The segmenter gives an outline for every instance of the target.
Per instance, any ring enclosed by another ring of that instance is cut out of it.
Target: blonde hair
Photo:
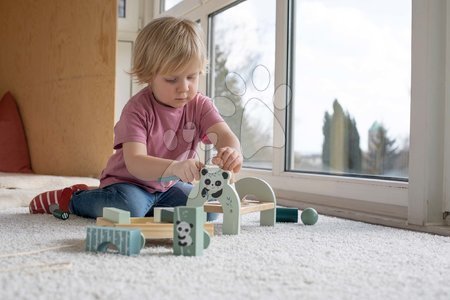
[[[194,22],[189,20],[172,17],[162,17],[149,22],[138,35],[136,39],[134,47],[132,68],[130,74],[134,76],[137,82],[142,83],[149,83],[155,75],[160,74],[166,75],[172,72],[180,71],[193,61],[197,60],[200,68],[200,72],[205,72],[207,62],[205,47],[201,37],[201,27]]]

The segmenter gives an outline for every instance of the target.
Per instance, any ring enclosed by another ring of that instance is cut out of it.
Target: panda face
[[[222,187],[222,181],[218,180],[216,180],[213,178],[206,178],[204,181],[205,187],[207,187],[210,191],[214,191],[213,192],[221,189]]]
[[[208,189],[211,193],[213,193],[222,189],[225,182],[228,177],[228,173],[224,172],[220,172],[210,173],[207,169],[203,169],[202,171],[204,187]]]
[[[189,235],[191,231],[192,225],[184,221],[177,221],[177,227],[176,227],[178,234],[180,238],[183,238]]]

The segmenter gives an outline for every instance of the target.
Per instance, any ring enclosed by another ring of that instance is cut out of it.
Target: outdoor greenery
[[[336,98],[333,103],[333,114],[325,112],[324,117],[323,133],[324,139],[322,151],[322,166],[323,170],[332,172],[374,175],[384,175],[396,177],[407,177],[409,145],[405,145],[401,150],[397,144],[396,139],[391,139],[388,134],[388,130],[383,124],[376,121],[374,122],[368,132],[368,149],[367,153],[363,153],[360,147],[360,136],[358,132],[355,119],[349,113],[344,111]]]

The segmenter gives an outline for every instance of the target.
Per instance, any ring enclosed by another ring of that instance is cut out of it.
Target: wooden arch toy
[[[201,177],[199,182],[195,184],[188,198],[186,206],[204,206],[205,212],[223,213],[223,220],[222,233],[231,235],[240,233],[240,220],[242,214],[254,212],[260,212],[260,225],[271,226],[275,226],[276,214],[276,200],[274,192],[268,183],[263,180],[253,177],[248,177],[240,179],[234,184],[231,183],[231,172],[215,167],[204,167],[201,171]],[[251,196],[252,200],[245,199],[247,196]]]

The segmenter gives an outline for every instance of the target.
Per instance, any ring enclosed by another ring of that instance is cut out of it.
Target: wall
[[[39,0],[18,0],[14,1],[0,1],[0,94],[10,90],[17,99],[24,123],[28,141],[33,170],[37,173],[44,174],[88,176],[98,176],[112,152],[112,146],[114,119],[115,52],[116,42],[116,1],[98,0]]]

